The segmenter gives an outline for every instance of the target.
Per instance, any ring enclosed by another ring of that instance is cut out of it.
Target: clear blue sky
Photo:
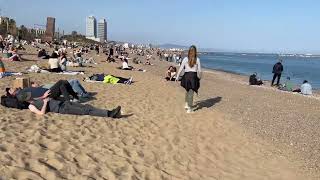
[[[85,33],[85,16],[93,15],[97,18],[106,18],[108,22],[108,38],[114,40],[144,43],[172,43],[184,45],[195,44],[202,48],[213,48],[221,50],[234,51],[294,52],[320,53],[320,1],[312,0],[201,0],[86,0],[0,0],[0,6],[2,10],[2,15],[7,15],[16,19],[18,25],[24,24],[29,27],[35,24],[45,24],[47,15],[56,17],[57,27],[68,32],[74,30]]]

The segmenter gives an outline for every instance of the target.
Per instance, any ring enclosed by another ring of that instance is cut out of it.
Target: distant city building
[[[88,18],[87,16],[86,23],[86,37],[89,38],[96,38],[97,36],[97,22],[95,17],[93,16],[89,16]]]
[[[45,29],[33,28],[28,28],[28,32],[36,35],[36,37],[40,37],[45,34],[46,30]]]
[[[51,17],[48,17],[47,20],[46,30],[44,38],[45,41],[49,41],[49,42],[53,41],[53,40],[55,36],[55,18]]]
[[[107,23],[105,19],[100,19],[98,23],[98,37],[100,40],[100,42],[104,42],[107,41]]]

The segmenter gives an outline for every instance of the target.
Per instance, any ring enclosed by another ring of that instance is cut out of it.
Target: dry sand
[[[154,66],[134,65],[148,70],[147,72],[121,71],[116,69],[120,64],[100,63],[84,70],[88,73],[108,73],[125,77],[133,76],[136,82],[132,85],[108,85],[97,83],[82,83],[88,91],[97,92],[96,100],[88,102],[98,107],[109,109],[117,105],[121,105],[126,116],[118,120],[85,116],[62,115],[50,113],[42,117],[33,114],[27,110],[22,111],[0,107],[0,179],[144,179],[260,179],[320,179],[318,168],[320,158],[319,151],[320,128],[318,123],[320,102],[319,100],[291,94],[282,93],[266,88],[258,88],[245,85],[243,77],[219,72],[206,73],[201,83],[200,94],[195,100],[199,108],[194,114],[186,114],[184,108],[184,91],[177,83],[164,81],[162,77],[168,65],[167,63],[153,60]],[[32,80],[43,83],[72,78],[82,79],[83,75],[69,76],[50,74],[27,74]],[[26,62],[5,62],[7,69],[13,71],[22,71],[36,62],[27,60]],[[7,87],[15,77],[7,77],[0,80],[0,89]],[[23,57],[36,60],[34,53]],[[106,56],[102,55],[95,59],[103,60]],[[38,63],[45,64],[46,60]]]

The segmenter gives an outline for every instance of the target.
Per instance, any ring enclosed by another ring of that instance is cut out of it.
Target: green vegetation
[[[61,39],[64,39],[70,42],[78,42],[82,44],[101,44],[93,40],[89,39],[88,39],[83,35],[79,34],[75,31],[74,31],[70,34],[72,35],[66,35],[61,37]]]

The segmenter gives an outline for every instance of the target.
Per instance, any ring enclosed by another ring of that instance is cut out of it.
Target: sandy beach
[[[49,113],[42,117],[33,114],[27,110],[22,111],[0,107],[0,179],[115,179],[169,179],[224,179],[271,179],[282,180],[320,179],[319,167],[320,163],[320,127],[319,123],[320,101],[316,96],[312,98],[290,93],[282,93],[268,87],[252,87],[247,85],[247,77],[214,71],[204,73],[199,94],[196,98],[197,111],[192,114],[186,114],[184,108],[184,90],[178,83],[164,81],[163,76],[170,63],[152,59],[153,66],[131,64],[136,67],[146,69],[148,72],[124,71],[115,68],[121,64],[101,62],[107,59],[104,54],[97,56],[92,54],[99,64],[89,68],[71,68],[75,70],[85,70],[86,75],[96,73],[103,73],[126,77],[132,76],[135,82],[131,85],[109,85],[101,83],[90,83],[81,81],[85,75],[68,76],[68,75],[30,73],[23,76],[40,83],[48,83],[63,79],[79,79],[86,89],[91,92],[97,92],[96,99],[87,103],[98,107],[110,109],[117,105],[122,105],[124,117],[116,120],[105,118],[65,115]],[[17,62],[4,62],[8,71],[22,71],[34,64],[45,65],[48,60],[38,60],[35,49],[29,47],[22,57],[29,61]],[[10,85],[15,77],[7,77],[0,80],[0,90]]]

